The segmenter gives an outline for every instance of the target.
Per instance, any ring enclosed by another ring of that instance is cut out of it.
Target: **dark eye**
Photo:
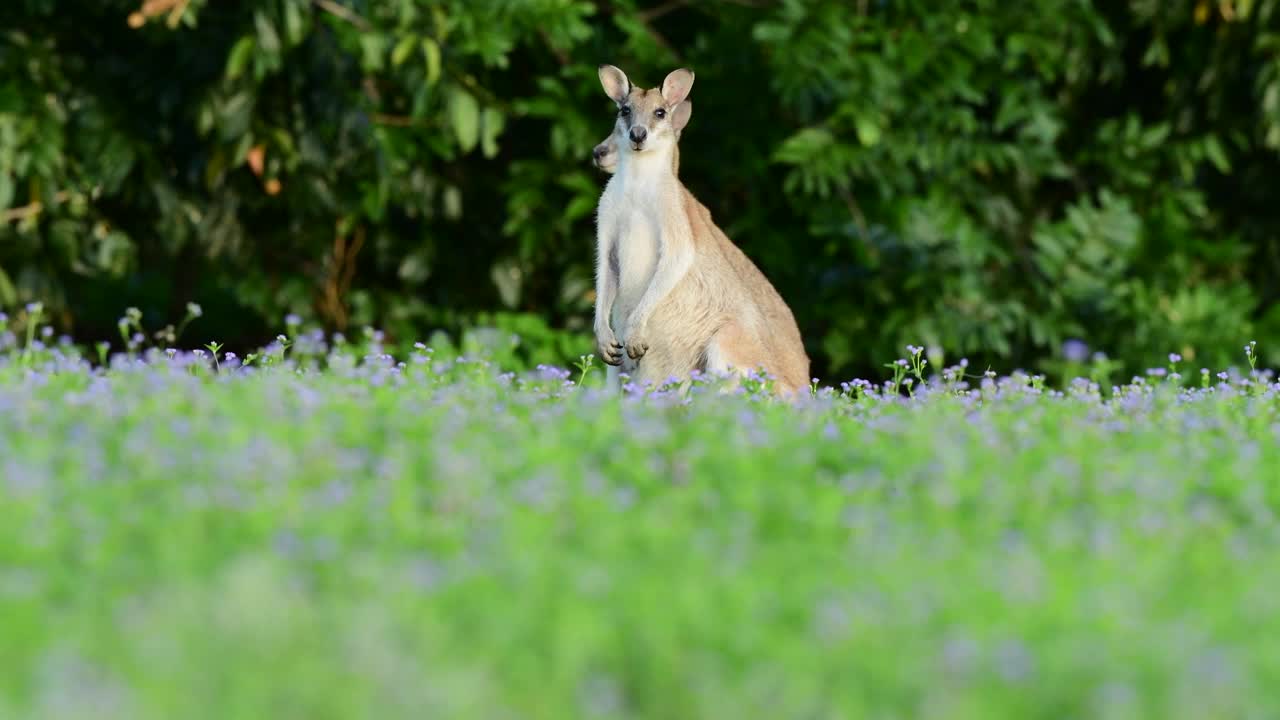
[[[622,116],[629,116],[631,112],[630,106],[622,106],[619,111]]]
[[[658,108],[654,113],[657,118],[661,119],[666,116],[666,111],[662,108]]]

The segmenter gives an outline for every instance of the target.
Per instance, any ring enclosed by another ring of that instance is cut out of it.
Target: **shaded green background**
[[[1078,338],[1139,370],[1176,350],[1198,367],[1241,362],[1241,344],[1258,338],[1264,361],[1275,363],[1280,313],[1280,0],[1042,0],[594,2],[582,0],[149,0],[8,0],[0,19],[0,309],[42,300],[61,329],[84,341],[114,337],[124,307],[139,306],[149,327],[178,321],[189,300],[206,309],[185,339],[245,348],[275,335],[290,312],[349,334],[372,323],[400,342],[477,326],[519,333],[525,361],[564,361],[589,349],[595,202],[603,184],[588,155],[611,127],[613,111],[594,74],[598,62],[613,62],[647,86],[681,64],[696,70],[694,117],[683,138],[682,178],[792,304],[819,376],[836,379],[875,371],[910,341],[1004,368],[1016,365],[1054,371],[1065,340]],[[261,175],[247,160],[261,152]]]

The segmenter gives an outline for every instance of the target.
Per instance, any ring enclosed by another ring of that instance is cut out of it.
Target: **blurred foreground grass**
[[[436,358],[421,348],[399,362],[372,346],[329,347],[313,335],[265,350],[248,366],[220,354],[147,351],[94,370],[68,350],[10,348],[0,359],[0,716],[8,718],[919,718],[1256,718],[1280,716],[1280,532],[1280,401],[1270,375],[1235,373],[1190,391],[1155,376],[1113,390],[1082,380],[1057,393],[1030,377],[964,377],[961,367],[923,372],[910,398],[864,382],[823,390],[793,408],[747,393],[722,395],[700,382],[687,403],[670,391],[618,399],[595,387],[600,373],[548,369],[504,375],[481,359]]]

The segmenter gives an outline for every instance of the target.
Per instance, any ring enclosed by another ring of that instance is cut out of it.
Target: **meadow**
[[[1280,484],[1280,387],[1246,344],[1239,368],[1198,368],[1176,356],[1141,376],[1120,380],[1101,358],[1081,362],[1078,379],[1055,388],[1041,376],[936,361],[914,346],[875,379],[822,383],[792,406],[769,398],[764,377],[729,391],[717,378],[700,378],[689,390],[629,388],[622,398],[602,390],[599,363],[512,371],[491,357],[420,344],[393,352],[374,330],[346,340],[296,326],[253,356],[147,347],[133,314],[122,319],[119,348],[85,352],[29,323],[0,326],[0,718],[477,718],[1259,718],[1280,716]]]

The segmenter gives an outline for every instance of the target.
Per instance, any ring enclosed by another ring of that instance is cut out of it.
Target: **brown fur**
[[[598,348],[605,361],[629,373],[638,384],[660,383],[671,377],[685,380],[693,369],[717,372],[763,369],[776,377],[779,391],[793,393],[808,386],[809,361],[792,313],[764,275],[718,227],[708,211],[678,179],[678,139],[692,112],[687,96],[693,81],[692,73],[680,69],[668,75],[662,89],[635,89],[620,70],[604,65],[600,70],[602,84],[621,110],[613,133],[607,141],[613,148],[592,154],[597,167],[612,174],[598,207],[598,242],[596,332]]]

